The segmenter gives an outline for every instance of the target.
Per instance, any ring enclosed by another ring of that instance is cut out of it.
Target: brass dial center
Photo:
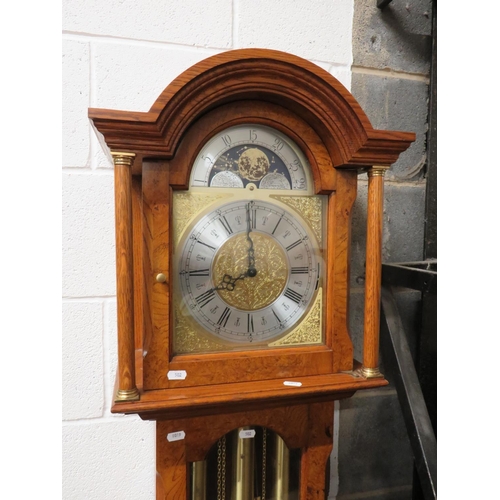
[[[248,275],[243,279],[237,280],[233,290],[217,290],[220,296],[229,306],[246,311],[253,311],[267,307],[279,297],[284,290],[288,277],[288,265],[285,252],[275,239],[268,235],[255,232],[251,232],[250,236],[253,242],[256,273],[252,276]],[[221,283],[225,275],[235,278],[249,271],[248,250],[250,246],[246,233],[240,233],[227,240],[221,247],[214,258],[212,272],[212,279],[215,285]]]

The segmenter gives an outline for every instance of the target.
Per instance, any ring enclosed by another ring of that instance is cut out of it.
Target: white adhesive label
[[[302,384],[301,382],[289,381],[285,381],[282,383],[286,386],[289,386],[298,387],[302,386]]]
[[[183,431],[176,431],[178,432],[169,433],[167,436],[167,440],[170,442],[181,440],[183,440],[185,437],[185,432]]]
[[[252,429],[248,430],[241,430],[239,433],[239,437],[242,439],[250,438],[254,438],[256,431]]]
[[[178,370],[176,371],[169,371],[167,374],[168,379],[171,380],[182,380],[186,379],[187,373],[185,370]]]

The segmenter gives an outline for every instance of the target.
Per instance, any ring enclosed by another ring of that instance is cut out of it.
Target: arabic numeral
[[[212,158],[208,157],[210,156],[206,156],[202,155],[201,157],[205,162],[209,162],[211,165],[213,162]]]
[[[254,141],[257,140],[257,133],[255,129],[250,129],[249,132],[250,137],[250,141]]]
[[[271,146],[274,151],[281,151],[281,150],[284,146],[284,145],[283,141],[278,138],[277,137],[274,141],[274,144]]]
[[[230,146],[232,141],[229,135],[226,134],[226,135],[221,136],[221,138],[226,146]]]

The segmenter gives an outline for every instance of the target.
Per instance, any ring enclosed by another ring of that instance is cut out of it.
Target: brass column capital
[[[380,176],[384,177],[385,176],[385,172],[391,167],[388,166],[372,166],[372,167],[368,169],[368,176],[371,177]]]
[[[132,166],[136,155],[135,153],[125,152],[111,151],[111,153],[113,160],[115,166],[119,165]]]

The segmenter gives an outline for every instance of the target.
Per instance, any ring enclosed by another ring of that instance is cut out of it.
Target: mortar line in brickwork
[[[238,43],[239,33],[239,0],[233,0],[232,3],[232,46],[235,49],[239,47]]]
[[[67,174],[68,173],[72,173],[82,175],[113,175],[114,173],[113,167],[111,164],[108,166],[97,166],[94,168],[87,166],[62,166],[62,172]]]
[[[129,45],[148,46],[159,48],[171,47],[174,48],[190,49],[194,51],[200,51],[207,54],[207,57],[221,51],[231,50],[230,44],[226,46],[216,46],[194,45],[185,43],[144,39],[136,38],[122,37],[111,35],[105,35],[82,32],[76,32],[63,30],[62,34],[64,40],[68,40],[93,42],[112,43]]]
[[[404,187],[420,188],[426,185],[426,179],[424,178],[413,181],[404,180],[406,181],[400,181],[396,179],[391,179],[387,178],[383,180],[385,186]],[[358,184],[368,185],[368,180],[366,179],[358,179]]]
[[[62,303],[101,303],[105,303],[111,301],[113,302],[116,301],[116,295],[108,295],[104,296],[62,296]]]
[[[352,73],[365,74],[387,78],[394,78],[410,80],[422,82],[429,84],[430,80],[428,75],[395,71],[390,69],[379,69],[371,68],[360,66],[353,66],[351,67]]]

